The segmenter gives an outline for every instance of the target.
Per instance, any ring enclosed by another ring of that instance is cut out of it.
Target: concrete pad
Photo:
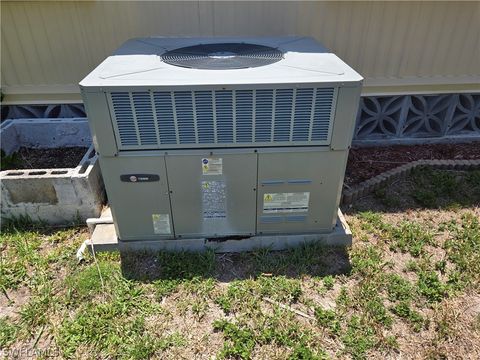
[[[117,239],[114,224],[101,224],[97,225],[92,235],[90,242],[93,243],[95,251],[158,251],[162,250],[169,251],[205,251],[212,248],[216,253],[250,251],[255,249],[264,248],[268,248],[272,250],[280,250],[298,246],[307,243],[318,243],[328,246],[348,246],[352,244],[352,235],[349,227],[341,211],[339,209],[337,223],[335,228],[331,233],[317,234],[300,234],[256,236],[239,240],[213,241],[204,238],[188,239],[121,241]]]

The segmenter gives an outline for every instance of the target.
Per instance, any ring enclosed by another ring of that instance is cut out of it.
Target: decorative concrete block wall
[[[386,145],[399,143],[480,140],[480,93],[466,93],[464,94],[406,95],[382,96],[365,96],[361,98],[354,137],[354,145]],[[33,117],[38,118],[57,117],[64,118],[82,116],[86,116],[82,104],[65,104],[61,105],[19,105],[3,106],[2,111],[2,119]]]
[[[438,140],[442,139],[461,140],[480,139],[480,94],[444,94],[440,95],[412,95],[361,97],[354,139],[357,144],[370,143],[407,142],[414,139],[425,139]]]

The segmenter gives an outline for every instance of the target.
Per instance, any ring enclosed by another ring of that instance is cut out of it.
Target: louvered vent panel
[[[274,131],[274,141],[290,141],[290,136],[292,119],[293,101],[294,93],[293,89],[276,89],[275,104]]]
[[[208,144],[215,143],[215,136],[214,113],[212,91],[196,91],[195,94],[195,103],[197,122],[198,142],[201,144]]]
[[[311,121],[312,109],[313,89],[298,89],[296,95],[293,130],[292,133],[292,141],[308,141],[309,137],[310,125]]]
[[[215,91],[215,111],[216,117],[217,139],[218,144],[227,144],[234,143],[233,132],[233,110],[232,91]]]
[[[316,144],[325,145],[329,143],[333,118],[335,94],[334,88],[300,88],[296,89],[219,90],[183,91],[164,91],[114,92],[110,93],[110,103],[116,135],[119,141],[119,150],[147,149],[237,146],[288,146]]]
[[[132,95],[135,115],[136,121],[138,128],[140,140],[141,145],[154,145],[158,143],[156,125],[153,115],[152,101],[151,101],[149,92],[133,92]]]
[[[273,116],[273,90],[256,90],[255,107],[255,137],[254,142],[271,142],[271,131]]]
[[[153,92],[154,105],[157,119],[157,123],[159,132],[160,144],[177,144],[177,134],[175,124],[175,120],[172,97],[174,95],[170,92]]]
[[[251,143],[253,140],[253,127],[253,115],[254,117],[253,108],[253,90],[238,90],[234,93],[236,93],[235,109],[236,109],[236,139],[238,143]]]
[[[111,98],[116,120],[117,127],[120,138],[121,145],[126,147],[129,146],[134,146],[138,145],[138,141],[136,128],[135,123],[133,116],[132,108],[130,98],[130,93],[126,92],[111,93]]]
[[[174,92],[175,106],[175,110],[177,121],[179,144],[192,144],[196,143],[194,115],[193,108],[192,97],[192,93],[188,91],[178,91]]]
[[[315,97],[315,107],[313,117],[313,122],[311,138],[312,141],[317,141],[329,139],[328,138],[331,126],[331,118],[333,98],[333,89],[317,89]]]

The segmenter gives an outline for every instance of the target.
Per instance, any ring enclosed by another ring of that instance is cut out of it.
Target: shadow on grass
[[[252,252],[215,254],[212,250],[200,253],[186,252],[162,252],[158,253],[136,252],[127,252],[121,253],[121,265],[123,276],[128,279],[148,282],[160,279],[169,280],[189,280],[195,278],[213,278],[221,282],[227,282],[257,277],[262,275],[271,276],[283,276],[291,278],[300,278],[304,276],[316,276],[321,277],[329,275],[348,274],[351,268],[346,247],[327,247],[316,244],[306,244],[299,247],[281,251],[271,251],[267,249],[261,249]]]
[[[343,206],[342,211],[347,214],[353,214],[366,211],[387,212],[391,213],[417,209],[457,209],[475,206],[480,206],[480,170],[465,171],[453,170],[440,170],[427,167],[416,168],[406,179],[394,180],[381,188],[357,200],[350,206]]]

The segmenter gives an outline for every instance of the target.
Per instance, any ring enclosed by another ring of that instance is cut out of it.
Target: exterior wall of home
[[[314,37],[336,53],[365,77],[364,95],[427,93],[451,93],[480,91],[480,2],[274,2],[270,1],[250,2],[145,2],[64,1],[58,2],[36,1],[5,1],[1,2],[1,26],[2,30],[1,59],[2,90],[5,103],[64,103],[80,101],[78,83],[84,76],[123,42],[132,37],[157,35],[166,36],[233,36],[303,35]]]

